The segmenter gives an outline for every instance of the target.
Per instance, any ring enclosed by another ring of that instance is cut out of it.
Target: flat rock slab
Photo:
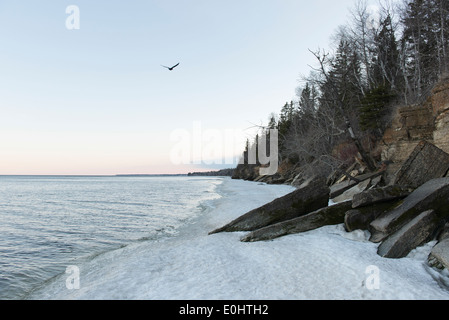
[[[345,180],[345,181],[335,184],[330,187],[330,198],[334,198],[340,195],[357,184],[357,182],[353,180]]]
[[[358,229],[363,230],[368,230],[371,222],[384,213],[390,211],[396,207],[401,203],[400,200],[389,200],[391,201],[380,202],[365,206],[353,209],[347,211],[344,218],[344,226],[346,231],[351,232]]]
[[[354,209],[357,208],[367,206],[378,203],[383,202],[401,199],[406,197],[411,194],[414,188],[399,186],[401,185],[389,185],[389,186],[377,188],[370,189],[354,195],[352,205]]]
[[[332,199],[332,201],[336,203],[351,200],[351,202],[354,196],[354,195],[358,194],[364,191],[369,187],[371,180],[372,179],[367,179],[355,185],[351,188],[347,190],[340,195]]]
[[[383,257],[390,258],[401,258],[407,256],[410,252],[410,251],[434,238],[437,230],[442,226],[441,220],[439,219],[434,210],[429,210],[420,214],[405,225],[382,242],[378,249],[378,254]]]
[[[431,143],[422,140],[415,148],[401,167],[396,176],[394,184],[410,186],[415,188],[432,179],[443,177],[445,176],[449,169],[449,154],[448,154]]]
[[[251,242],[271,240],[282,236],[304,232],[319,228],[326,225],[334,225],[343,223],[345,212],[351,208],[351,201],[347,201],[335,205],[320,209],[300,217],[274,224],[254,231],[241,238],[241,242]]]
[[[357,182],[353,180],[346,180],[342,182],[334,184],[330,187],[330,198],[332,199],[342,194],[349,189],[353,187],[359,183],[369,179],[374,179],[381,176],[384,172],[382,171],[376,171],[378,172],[369,173],[361,175],[359,175],[355,177],[359,182]]]
[[[431,266],[441,269],[445,268],[449,270],[449,239],[445,239],[434,246],[430,254],[429,253],[428,261]]]
[[[298,189],[259,208],[253,210],[236,219],[228,224],[209,233],[210,234],[221,232],[228,232],[251,231],[273,224],[298,217],[327,206],[329,201],[329,189],[324,178],[316,178],[304,187]]]
[[[394,209],[379,216],[378,218],[371,222],[369,230],[371,233],[370,241],[375,242],[380,242],[388,236],[413,219],[421,213],[428,210],[433,209],[440,218],[444,218],[449,216],[449,178],[440,178],[429,181],[418,188],[405,198],[402,203]]]

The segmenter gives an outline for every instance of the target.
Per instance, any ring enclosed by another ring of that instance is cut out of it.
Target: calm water
[[[174,236],[179,228],[201,214],[207,201],[219,197],[215,190],[216,186],[221,183],[221,178],[205,177],[84,177],[62,176],[0,176],[0,299],[19,299],[52,277],[65,271],[67,266],[85,259],[89,259],[103,252],[115,249],[137,241],[147,241]]]

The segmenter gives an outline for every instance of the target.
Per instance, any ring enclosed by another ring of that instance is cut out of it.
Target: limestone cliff
[[[439,82],[434,88],[431,95],[427,101],[421,105],[405,106],[398,108],[390,127],[386,130],[381,142],[382,161],[390,163],[386,176],[387,181],[391,181],[399,169],[402,164],[416,147],[420,141],[427,141],[432,143],[437,147],[448,153],[449,153],[449,79],[447,78]]]
[[[391,124],[385,131],[381,139],[374,142],[373,157],[378,159],[379,152],[381,164],[388,164],[383,178],[386,184],[392,182],[402,165],[421,141],[429,142],[449,154],[449,75],[440,80],[434,87],[429,98],[422,105],[397,106],[393,112]],[[240,164],[234,171],[233,178],[272,183],[286,183],[298,186],[309,178],[305,168],[301,168],[298,164],[291,164],[288,159],[280,162],[278,171],[276,175],[263,177],[258,175],[259,166],[255,165]],[[356,155],[353,161],[354,165],[346,169],[351,176],[362,174],[366,168]],[[346,179],[339,171],[334,178]]]

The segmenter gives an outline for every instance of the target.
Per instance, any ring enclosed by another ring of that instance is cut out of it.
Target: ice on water
[[[431,246],[425,246],[416,250],[408,257],[401,259],[386,259],[376,255],[377,245],[368,241],[369,233],[358,230],[348,234],[341,225],[325,227],[301,234],[288,236],[267,242],[243,243],[238,240],[243,233],[226,233],[207,235],[209,231],[226,223],[251,209],[266,203],[293,190],[287,186],[273,186],[225,179],[219,187],[222,198],[215,200],[213,205],[195,224],[186,226],[177,237],[156,241],[139,243],[101,255],[80,267],[80,290],[67,290],[63,275],[34,294],[33,298],[54,299],[351,299],[449,299],[449,291],[439,286],[434,273],[426,268],[425,259]]]

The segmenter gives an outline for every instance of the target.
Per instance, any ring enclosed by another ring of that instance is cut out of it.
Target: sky
[[[308,75],[316,61],[308,49],[328,48],[331,37],[339,25],[345,24],[355,0],[142,0],[121,1],[115,0],[61,0],[23,1],[0,0],[0,175],[17,174],[93,175],[182,173],[232,167],[244,148],[245,141],[254,135],[254,126],[266,124],[271,113],[278,113],[285,103],[294,99],[301,76]],[[172,66],[180,62],[172,72],[160,65]]]

